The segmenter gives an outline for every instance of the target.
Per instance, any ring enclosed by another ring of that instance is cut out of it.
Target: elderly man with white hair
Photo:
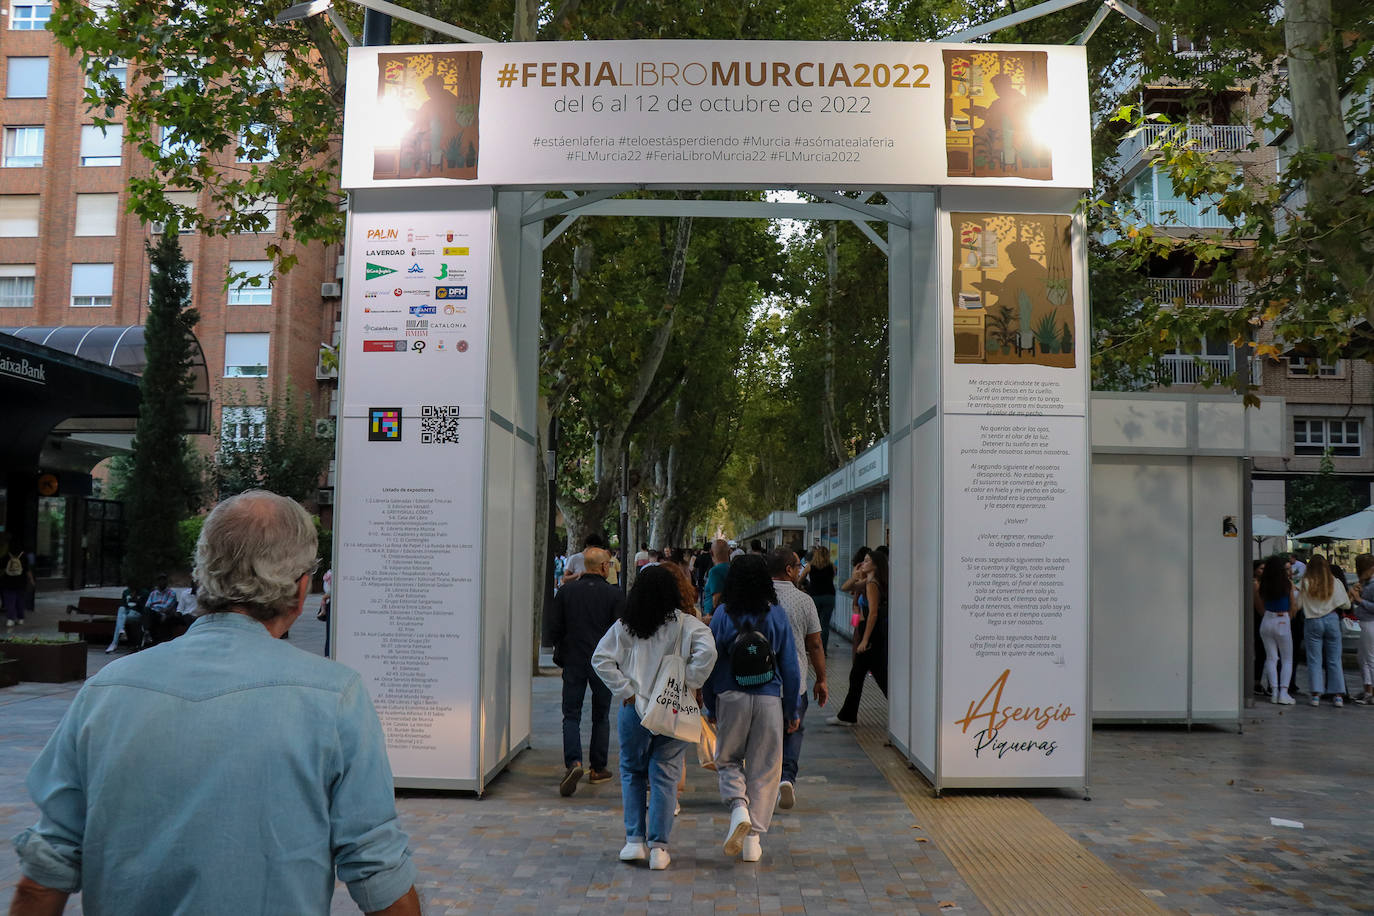
[[[86,682],[30,771],[26,785],[41,812],[39,822],[15,838],[22,871],[10,914],[60,914],[70,893],[81,892],[86,913],[327,914],[337,873],[362,911],[393,916],[420,914],[415,866],[396,816],[392,780],[380,724],[357,672],[279,641],[301,613],[316,564],[317,539],[310,516],[295,502],[265,491],[249,491],[222,502],[207,518],[196,548],[195,572],[201,615],[183,637],[114,662]]]

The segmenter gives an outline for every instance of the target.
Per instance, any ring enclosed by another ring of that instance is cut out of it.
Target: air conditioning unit
[[[161,236],[165,234],[166,226],[164,221],[155,221],[150,224],[151,232],[153,236]]]
[[[333,438],[336,433],[336,418],[315,418],[315,434],[317,438]]]
[[[331,488],[320,488],[317,493],[316,504],[322,506],[333,505],[334,501],[334,490]]]
[[[340,298],[342,294],[342,288],[340,283],[334,282],[323,282],[320,288],[320,294],[322,298]]]

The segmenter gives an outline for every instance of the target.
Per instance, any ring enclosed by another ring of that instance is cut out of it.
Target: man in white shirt
[[[797,554],[791,548],[781,547],[770,552],[767,557],[769,571],[778,601],[788,616],[799,667],[803,674],[796,717],[802,722],[795,731],[784,735],[782,771],[778,803],[779,808],[790,809],[795,803],[795,785],[804,732],[804,717],[808,704],[806,681],[808,672],[814,680],[814,696],[819,706],[824,707],[828,697],[824,653],[821,640],[821,628],[817,610],[812,598],[794,585],[800,566]]]

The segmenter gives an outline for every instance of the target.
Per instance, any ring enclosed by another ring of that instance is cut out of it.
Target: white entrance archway
[[[363,671],[381,713],[398,785],[480,790],[529,739],[530,582],[525,569],[532,545],[539,294],[542,250],[579,215],[765,217],[851,220],[889,255],[893,499],[889,734],[937,788],[964,786],[1085,786],[1088,745],[1086,335],[1082,227],[1072,213],[1090,178],[1085,61],[1080,48],[761,42],[587,42],[559,44],[354,49],[350,56],[343,181],[350,192],[342,366],[334,638],[339,658]],[[814,203],[623,199],[615,195],[642,187],[776,187],[784,183],[820,199]],[[881,190],[883,202],[834,193],[863,187]]]

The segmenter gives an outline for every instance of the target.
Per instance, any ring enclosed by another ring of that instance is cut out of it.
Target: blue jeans
[[[801,723],[795,732],[788,734],[784,731],[782,750],[782,768],[781,781],[795,783],[801,750],[804,731],[804,717],[810,701],[804,691],[799,698],[797,709],[797,716]]]
[[[610,691],[592,669],[590,662],[568,664],[562,669],[563,684],[562,703],[565,768],[583,760],[581,752],[581,717],[587,686],[592,688],[592,715],[588,762],[592,770],[606,770],[608,761],[609,741],[609,711],[612,697]]]
[[[135,650],[141,641],[142,629],[142,618],[140,612],[121,606],[118,612],[114,634],[109,647],[111,651],[117,647],[121,635],[128,624],[130,632],[130,644]]]
[[[1341,659],[1342,643],[1341,628],[1338,613],[1332,612],[1322,617],[1306,619],[1304,633],[1310,690],[1314,696],[1329,694],[1345,695],[1346,690]]]
[[[682,773],[687,742],[652,733],[643,727],[634,705],[621,706],[618,721],[618,731],[625,832],[627,840],[647,840],[650,846],[666,847],[673,825],[678,783]]]

